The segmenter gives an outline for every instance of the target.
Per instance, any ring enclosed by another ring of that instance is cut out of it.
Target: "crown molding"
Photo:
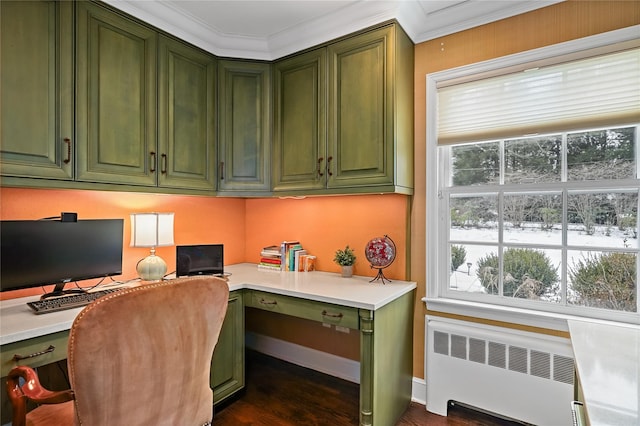
[[[306,23],[292,27],[271,37],[268,41],[273,60],[326,42],[355,32],[363,29],[396,18],[397,2],[381,1],[379,2],[372,2],[365,9],[361,3],[354,3],[333,13],[331,13],[314,20],[312,24]]]
[[[200,20],[173,7],[169,3],[157,1],[111,0],[102,0],[106,3],[116,8],[200,48],[221,57],[240,57],[248,59],[272,60],[267,41],[263,38],[223,34]]]
[[[538,0],[536,1],[525,1],[507,2],[503,1],[483,2],[485,9],[484,13],[478,14],[477,2],[465,2],[459,3],[445,9],[441,9],[427,15],[427,19],[420,24],[426,23],[428,24],[405,29],[416,44],[486,24],[562,2],[563,0]]]
[[[309,22],[299,24],[267,37],[242,36],[222,33],[202,20],[187,13],[168,2],[160,1],[116,0],[102,0],[110,5],[217,56],[271,61],[392,19],[397,20],[415,44],[554,4],[564,0],[527,0],[514,2],[467,0],[436,9],[429,7],[428,0],[404,1],[359,1]]]

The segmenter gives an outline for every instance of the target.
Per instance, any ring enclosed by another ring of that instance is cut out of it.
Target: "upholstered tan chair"
[[[99,426],[170,425],[199,426],[211,423],[213,412],[213,393],[210,387],[210,369],[212,356],[226,312],[228,300],[228,284],[220,278],[208,277],[192,277],[154,283],[120,291],[97,300],[83,309],[76,318],[70,330],[67,359],[71,390],[54,392],[41,388],[36,372],[30,368],[22,366],[14,368],[8,376],[7,389],[13,408],[13,426],[32,425],[82,425]],[[25,414],[27,397],[41,405]]]

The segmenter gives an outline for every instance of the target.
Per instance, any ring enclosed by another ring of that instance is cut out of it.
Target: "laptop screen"
[[[176,246],[176,276],[201,275],[220,275],[224,273],[223,254],[223,244],[211,244],[209,245],[194,245]]]

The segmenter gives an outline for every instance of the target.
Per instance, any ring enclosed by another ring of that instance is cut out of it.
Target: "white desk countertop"
[[[584,404],[590,426],[640,426],[640,327],[578,320],[569,320],[569,327],[577,370],[584,397]]]
[[[371,277],[354,276],[350,278],[343,278],[338,274],[318,271],[308,272],[276,272],[259,270],[255,264],[244,263],[226,266],[224,271],[232,274],[228,277],[230,291],[245,289],[259,290],[271,293],[369,310],[376,310],[416,288],[415,282],[393,280],[389,283],[383,284],[379,282],[370,283]],[[23,298],[0,301],[0,345],[3,345],[61,331],[69,330],[76,316],[84,308],[76,308],[63,311],[37,315],[25,304],[29,301],[36,300],[40,296],[32,296]]]

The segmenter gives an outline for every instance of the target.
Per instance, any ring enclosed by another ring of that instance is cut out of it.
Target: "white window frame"
[[[640,25],[622,29],[563,43],[426,75],[426,264],[426,296],[423,300],[430,310],[491,320],[564,331],[568,331],[567,321],[575,316],[532,309],[450,298],[445,295],[439,282],[439,268],[448,267],[448,260],[444,261],[443,256],[448,256],[448,250],[442,250],[441,235],[442,230],[448,229],[448,225],[438,211],[440,203],[432,201],[438,199],[439,183],[444,177],[439,166],[437,136],[437,85],[454,80],[464,80],[476,75],[490,75],[503,70],[518,68],[539,61],[544,61],[554,57],[566,57],[587,50],[638,39]]]

